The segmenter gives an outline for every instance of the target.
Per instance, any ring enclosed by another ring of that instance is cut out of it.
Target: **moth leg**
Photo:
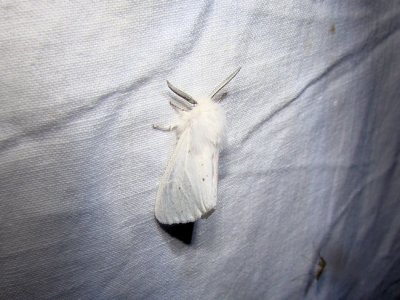
[[[170,131],[175,130],[177,126],[175,125],[165,125],[153,124],[153,128],[158,130],[165,131]]]

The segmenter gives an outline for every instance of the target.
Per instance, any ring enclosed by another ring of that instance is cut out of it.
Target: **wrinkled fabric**
[[[123,0],[95,2],[57,1],[1,1],[0,9],[0,299],[392,299],[400,296],[400,220],[399,216],[400,174],[399,164],[400,142],[400,3],[396,1],[224,1],[132,2]],[[166,79],[195,97],[206,95],[238,66],[242,66],[240,73],[224,90],[221,103],[227,114],[227,142],[221,155],[217,210],[207,219],[177,229],[185,238],[157,224],[153,215],[157,187],[175,142],[174,134],[152,130],[153,123],[168,124],[175,116],[168,102],[173,97],[166,85]],[[327,262],[317,281],[319,255]]]

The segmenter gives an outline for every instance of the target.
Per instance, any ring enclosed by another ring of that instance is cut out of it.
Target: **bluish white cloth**
[[[400,296],[400,198],[400,50],[400,3],[396,1],[293,1],[164,1],[136,2],[119,1],[1,1],[0,9],[0,299],[371,299],[392,299]],[[168,123],[175,115],[168,103],[172,96],[165,83],[166,79],[193,96],[206,95],[239,65],[242,71],[226,88],[222,103],[228,119],[227,145],[221,155],[218,208],[210,218],[196,222],[190,244],[171,235],[154,220],[154,205],[157,187],[175,140],[175,135],[153,130],[152,123]],[[318,281],[315,277],[319,254],[328,262]]]

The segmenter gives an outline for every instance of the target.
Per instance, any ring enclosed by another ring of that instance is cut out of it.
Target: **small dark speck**
[[[336,31],[336,27],[335,24],[332,24],[331,29],[330,27],[330,31],[333,35]]]
[[[179,190],[181,190],[181,187],[178,187]]]
[[[203,183],[205,180],[205,178],[202,178]]]

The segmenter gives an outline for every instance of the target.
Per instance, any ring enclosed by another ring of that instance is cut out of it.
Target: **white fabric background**
[[[107,299],[390,299],[400,295],[399,215],[400,173],[399,165],[400,141],[399,127],[400,109],[400,1],[275,0],[271,1],[6,1],[0,3],[0,298]],[[227,93],[222,103],[228,118],[228,143],[220,159],[219,208],[209,219],[196,222],[191,243],[187,244],[167,233],[153,219],[156,189],[174,142],[174,135],[153,130],[152,123],[168,123],[175,114],[168,104],[171,95],[165,83],[166,79],[195,96],[207,94],[239,65],[242,72],[224,89]],[[328,263],[319,281],[313,278],[319,251]]]

